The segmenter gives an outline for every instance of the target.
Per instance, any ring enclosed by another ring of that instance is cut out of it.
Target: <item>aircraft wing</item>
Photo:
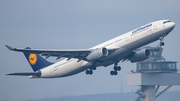
[[[130,60],[131,56],[133,56],[136,52],[134,50],[132,51],[131,52],[121,59],[120,60],[121,62],[128,61]]]
[[[93,50],[91,49],[87,49],[71,50],[51,50],[37,49],[33,49],[27,48],[29,49],[14,48],[7,45],[5,46],[10,50],[21,52],[33,53],[40,54],[43,56],[45,56],[45,59],[49,58],[51,56],[57,57],[56,60],[62,58],[60,57],[64,57],[68,58],[68,60],[72,58],[76,58],[80,60],[86,60],[86,59],[85,57],[90,54]],[[108,53],[110,53],[114,51],[114,49],[107,50],[110,52]]]

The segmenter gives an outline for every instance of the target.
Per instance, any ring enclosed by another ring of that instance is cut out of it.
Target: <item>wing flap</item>
[[[121,59],[120,60],[121,62],[128,61],[129,61],[130,57],[135,54],[135,51],[131,51],[131,52]]]
[[[43,56],[45,56],[46,59],[50,57],[50,56],[57,57],[57,59],[60,59],[61,57],[74,58],[79,58],[77,59],[87,56],[87,54],[91,52],[91,49],[85,49],[71,50],[52,50],[38,49],[28,49],[14,48],[7,45],[5,45],[9,50],[21,52],[33,53],[40,54]]]

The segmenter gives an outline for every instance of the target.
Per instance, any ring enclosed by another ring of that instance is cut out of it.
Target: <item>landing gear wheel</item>
[[[89,74],[89,70],[86,70],[86,74],[88,75]]]
[[[114,71],[114,75],[117,75],[117,71]]]
[[[122,70],[121,69],[120,65],[119,67],[118,65],[118,71]]]
[[[164,42],[160,42],[159,44],[160,46],[164,46],[166,44]]]
[[[113,75],[114,75],[114,71],[111,71],[110,74]]]
[[[115,72],[116,70],[119,71],[121,70],[121,67],[119,66],[115,66],[114,68]]]
[[[92,69],[91,71],[90,69],[90,75],[94,74],[93,73]]]
[[[92,70],[96,70],[96,66],[94,66],[93,65]]]
[[[93,73],[93,71],[91,70],[86,70],[86,74],[88,75],[88,74],[92,75]]]
[[[119,66],[115,69],[118,71],[122,70],[121,69],[121,67]]]
[[[117,75],[117,71],[111,71],[110,74],[113,75]]]

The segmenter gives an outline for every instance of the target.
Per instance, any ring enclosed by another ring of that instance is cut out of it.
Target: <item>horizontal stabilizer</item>
[[[14,50],[14,48],[7,45],[4,45],[10,50]]]
[[[32,72],[28,73],[10,73],[5,75],[11,75],[24,76],[41,76],[41,73],[40,72],[34,73],[35,72]]]

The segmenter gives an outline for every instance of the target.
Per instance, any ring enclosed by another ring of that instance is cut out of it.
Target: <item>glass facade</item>
[[[149,72],[147,71],[152,72],[154,72],[152,71],[157,72],[177,72],[176,66],[176,62],[170,62],[164,61],[166,62],[145,62],[137,63],[137,72]]]
[[[159,48],[157,49],[153,49],[155,50],[150,49],[151,53],[151,56],[149,57],[161,57],[162,50]]]

